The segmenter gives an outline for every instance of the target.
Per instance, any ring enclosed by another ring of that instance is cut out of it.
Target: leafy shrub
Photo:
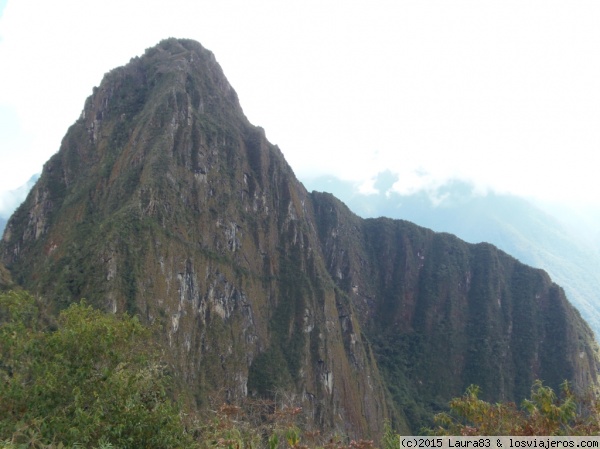
[[[520,408],[513,403],[500,403],[492,404],[479,399],[480,388],[474,385],[470,386],[462,397],[453,399],[450,403],[450,412],[437,414],[435,418],[438,427],[426,429],[425,433],[439,435],[512,435],[519,436],[586,435],[597,434],[600,430],[598,402],[589,398],[576,396],[566,381],[562,384],[560,397],[551,388],[542,384],[541,380],[536,380],[531,390],[530,399],[524,400]]]
[[[120,448],[146,447],[159,448],[189,447],[192,441],[183,426],[179,409],[168,397],[169,380],[161,363],[158,352],[150,343],[150,331],[135,318],[126,316],[119,317],[96,310],[84,303],[75,304],[62,312],[54,323],[41,319],[39,304],[33,297],[22,291],[12,291],[0,295],[0,437],[28,447],[47,447],[50,443],[91,447],[113,445]],[[40,443],[36,446],[31,443],[32,439]]]

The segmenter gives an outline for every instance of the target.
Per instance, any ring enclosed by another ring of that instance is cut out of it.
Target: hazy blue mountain
[[[378,176],[374,186],[380,193],[367,195],[359,193],[358,187],[354,183],[327,176],[303,181],[309,190],[332,192],[358,214],[364,217],[377,217],[382,216],[405,219],[438,232],[449,232],[471,243],[486,242],[492,243],[525,263],[546,270],[555,281],[564,288],[569,299],[577,307],[596,333],[600,336],[600,266],[599,233],[593,223],[598,221],[593,212],[583,215],[565,207],[551,206],[542,207],[518,196],[489,192],[485,195],[475,193],[473,186],[465,182],[453,181],[433,191],[422,191],[406,196],[395,193],[390,190],[397,177],[391,173],[385,171]]]
[[[13,190],[0,193],[0,236],[2,236],[9,217],[26,198],[32,187],[39,178],[40,174],[35,174],[23,185]]]

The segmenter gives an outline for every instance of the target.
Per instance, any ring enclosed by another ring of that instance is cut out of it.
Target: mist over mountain
[[[39,178],[40,174],[34,174],[25,184],[13,190],[0,193],[0,236],[2,235],[8,219],[17,207],[23,202],[35,183]]]
[[[203,409],[217,399],[234,404],[246,398],[287,398],[304,410],[306,423],[325,432],[341,431],[352,437],[380,436],[386,419],[403,432],[415,432],[472,382],[482,386],[484,399],[519,401],[528,396],[535,378],[555,388],[567,378],[579,392],[598,385],[599,357],[591,329],[567,300],[563,290],[544,271],[530,267],[489,243],[470,244],[450,234],[435,232],[404,220],[360,218],[332,194],[307,191],[295,176],[279,148],[268,141],[263,129],[250,124],[213,54],[194,41],[168,38],[122,67],[111,70],[86,101],[81,116],[68,130],[57,153],[47,162],[37,183],[8,221],[0,246],[0,261],[11,272],[8,280],[46,298],[57,311],[84,297],[90,304],[108,311],[132,314],[162,330],[157,337],[178,386],[177,396]]]
[[[555,204],[542,204],[512,195],[489,192],[479,193],[471,183],[460,181],[452,181],[438,187],[402,196],[392,189],[398,177],[390,172],[379,173],[374,185],[377,193],[364,194],[359,192],[359,186],[354,183],[327,176],[304,181],[308,188],[331,192],[343,201],[354,211],[362,217],[374,217],[383,216],[408,220],[438,232],[449,232],[471,243],[490,242],[525,263],[546,270],[555,281],[565,288],[568,297],[581,312],[596,334],[600,336],[600,250],[598,226],[600,215],[593,208],[577,209]]]

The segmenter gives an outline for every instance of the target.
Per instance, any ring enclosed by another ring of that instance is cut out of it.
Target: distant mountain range
[[[393,192],[392,187],[397,178],[390,172],[379,173],[374,185],[378,193],[362,194],[355,183],[328,176],[305,180],[304,184],[310,190],[331,192],[362,217],[374,217],[383,216],[408,220],[438,232],[449,232],[471,243],[489,242],[530,265],[541,268],[548,272],[554,281],[564,288],[568,297],[579,310],[598,336],[600,332],[600,250],[598,228],[594,223],[566,208],[549,209],[517,196],[490,192],[483,194],[476,193],[474,186],[462,181],[452,181],[433,190],[404,195]]]

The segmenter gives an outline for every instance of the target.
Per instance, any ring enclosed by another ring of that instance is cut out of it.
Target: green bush
[[[552,388],[543,385],[538,379],[532,386],[530,399],[524,400],[520,408],[513,403],[500,403],[492,404],[479,399],[480,388],[474,385],[470,386],[462,397],[453,399],[450,403],[450,413],[439,413],[435,418],[437,426],[432,429],[426,429],[425,433],[439,435],[507,435],[530,436],[575,435],[596,435],[600,431],[599,406],[593,396],[588,398],[576,396],[566,381],[561,385],[561,394],[557,395]]]
[[[192,441],[183,426],[179,409],[167,395],[169,381],[160,362],[159,353],[149,342],[151,338],[150,331],[135,318],[108,314],[94,309],[83,302],[72,306],[62,312],[54,323],[40,316],[39,302],[25,292],[11,291],[0,295],[0,438],[28,447],[46,447],[51,444],[63,444],[69,447],[79,443],[85,447],[154,448],[190,447]],[[38,446],[32,445],[31,440],[39,441]]]

